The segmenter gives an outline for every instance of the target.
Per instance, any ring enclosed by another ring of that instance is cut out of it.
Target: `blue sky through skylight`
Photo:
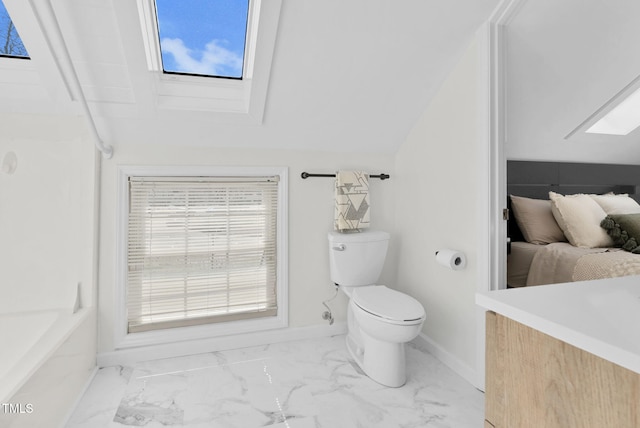
[[[0,55],[28,58],[28,53],[2,1],[0,0]]]
[[[242,78],[248,7],[249,0],[156,0],[160,43],[164,71],[221,77]]]

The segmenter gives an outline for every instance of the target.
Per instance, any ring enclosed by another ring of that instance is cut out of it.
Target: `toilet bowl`
[[[361,368],[370,378],[383,385],[391,387],[400,387],[406,383],[406,368],[405,343],[411,341],[419,334],[425,318],[425,311],[418,301],[407,295],[380,285],[357,288],[351,294],[348,312],[350,318],[347,339],[347,347],[352,357]]]
[[[405,343],[413,339],[419,334],[425,319],[424,307],[413,297],[382,285],[374,285],[379,277],[386,254],[389,237],[389,233],[377,231],[368,231],[354,234],[329,233],[330,262],[331,278],[349,298],[348,315],[348,332],[346,340],[347,349],[354,360],[367,376],[384,386],[399,387],[406,383],[406,370]]]

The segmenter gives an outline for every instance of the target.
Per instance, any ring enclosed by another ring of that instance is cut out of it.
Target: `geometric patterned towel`
[[[370,223],[369,210],[369,195],[368,174],[361,171],[338,171],[336,174],[335,189],[335,208],[334,229],[340,231],[351,231],[369,227]]]

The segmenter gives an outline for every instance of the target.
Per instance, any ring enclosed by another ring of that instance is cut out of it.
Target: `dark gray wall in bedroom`
[[[640,184],[640,165],[594,164],[590,163],[547,162],[525,161],[507,161],[507,194],[530,197],[540,199],[548,199],[548,192],[552,191],[563,194],[590,193],[600,194],[609,192],[620,193],[627,193],[636,200],[640,202],[640,194],[635,193]]]

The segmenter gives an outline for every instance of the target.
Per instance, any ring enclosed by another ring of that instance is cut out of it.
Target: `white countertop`
[[[480,306],[493,311],[635,372],[640,374],[640,277],[632,276],[602,280],[527,287],[514,289],[480,292],[476,294],[476,303]]]

